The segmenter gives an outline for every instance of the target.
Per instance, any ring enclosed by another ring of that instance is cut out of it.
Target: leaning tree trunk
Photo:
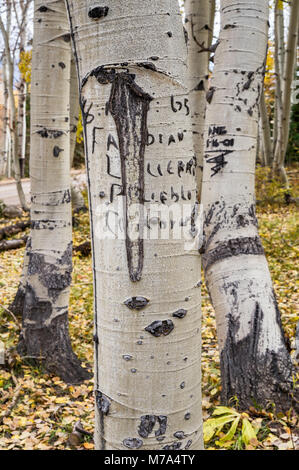
[[[288,178],[283,164],[281,163],[285,139],[283,121],[283,70],[282,57],[280,52],[283,48],[281,33],[281,18],[283,18],[283,8],[281,0],[275,0],[275,23],[274,27],[275,37],[275,51],[274,55],[275,65],[275,117],[274,128],[276,129],[273,162],[273,168],[281,177],[286,187],[289,186]]]
[[[291,88],[294,77],[294,68],[296,64],[297,52],[299,13],[299,0],[293,0],[291,4],[287,46],[285,53],[285,63],[283,71],[283,83],[282,98],[283,114],[282,118],[283,132],[284,137],[283,142],[283,148],[281,153],[280,166],[284,166],[286,153],[288,144],[290,124],[291,104]]]
[[[25,78],[22,75],[20,78],[18,98],[18,130],[17,128],[18,136],[18,152],[20,171],[21,178],[24,178],[25,164],[26,136],[26,105],[27,87]],[[22,52],[24,52],[26,44],[26,30],[27,26],[26,15],[23,20],[24,24],[20,32],[19,60],[21,60],[21,56]]]
[[[79,95],[77,74],[76,69],[76,65],[74,59],[71,59],[70,76],[70,130],[69,128],[70,136],[70,168],[72,168],[77,138],[77,128],[79,117]],[[75,212],[79,212],[82,210],[87,210],[83,196],[81,192],[74,182],[71,180],[71,189],[72,207]]]
[[[262,91],[260,102],[260,113],[262,141],[263,146],[264,158],[264,165],[269,167],[273,159],[273,148],[271,138],[271,131],[267,109],[264,90],[264,85]]]
[[[187,44],[188,57],[187,61],[188,71],[188,83],[190,106],[190,113],[195,153],[198,161],[197,178],[199,195],[201,189],[202,171],[203,167],[204,127],[206,104],[206,93],[208,88],[210,47],[210,32],[213,31],[213,27],[210,23],[214,18],[212,14],[212,6],[209,0],[185,0],[184,4],[185,10],[185,36]]]
[[[253,402],[264,406],[270,401],[275,403],[278,408],[286,409],[290,406],[292,397],[292,364],[286,346],[278,308],[265,255],[258,232],[258,225],[255,213],[254,176],[255,171],[258,107],[262,85],[267,38],[268,0],[223,0],[221,9],[222,23],[220,42],[215,55],[215,66],[209,94],[211,102],[207,105],[205,154],[202,199],[204,207],[204,248],[203,263],[207,284],[216,315],[221,365],[222,389],[222,401],[227,402],[233,397],[237,397],[241,408],[248,408]]]
[[[2,70],[3,92],[3,148],[2,152],[3,156],[3,176],[6,170],[7,177],[8,175],[8,164],[9,166],[8,157],[8,144],[7,146],[8,138],[8,125],[9,121],[8,102],[7,76],[7,66],[5,54],[4,55],[2,65]]]
[[[7,61],[7,83],[8,95],[10,114],[10,122],[12,138],[13,159],[14,169],[14,176],[16,184],[17,191],[22,208],[27,211],[28,209],[24,192],[22,186],[20,171],[19,161],[18,156],[18,143],[17,120],[17,110],[15,101],[14,90],[14,64],[13,57],[9,42],[10,38],[10,30],[5,28],[4,24],[0,15],[0,29],[3,39],[6,59]]]
[[[95,380],[96,414],[95,444],[97,449],[197,449],[202,447],[201,415],[200,330],[200,268],[196,243],[188,251],[179,230],[195,229],[192,222],[187,225],[191,206],[194,220],[196,213],[196,161],[194,157],[185,72],[186,52],[182,25],[177,3],[166,0],[148,2],[111,0],[108,6],[97,6],[91,1],[67,0],[72,34],[79,75],[80,92],[85,134],[85,145],[89,192],[93,257],[95,308]],[[109,231],[117,230],[119,222],[118,237]],[[168,210],[171,205],[172,213],[169,221]]]
[[[41,358],[45,368],[59,376],[66,382],[79,382],[88,377],[87,370],[82,368],[79,361],[72,350],[68,329],[68,310],[72,268],[72,236],[69,157],[69,122],[68,117],[69,107],[70,39],[66,12],[63,0],[35,1],[31,99],[31,140],[30,163],[31,199],[31,244],[28,248],[25,260],[26,279],[22,331],[19,347],[21,353],[32,357]]]

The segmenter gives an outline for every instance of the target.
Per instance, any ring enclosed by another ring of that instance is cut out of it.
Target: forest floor
[[[21,321],[13,317],[7,309],[15,294],[21,274],[24,249],[0,252],[0,340],[5,344],[7,356],[5,366],[0,367],[0,450],[17,449],[94,449],[92,438],[94,418],[93,380],[78,386],[65,385],[58,377],[48,376],[40,365],[33,365],[29,359],[21,359],[15,351]],[[233,402],[229,408],[220,407],[219,401],[221,388],[215,317],[206,289],[203,283],[202,300],[202,371],[203,413],[205,424],[206,449],[255,450],[299,450],[298,416],[291,410],[286,415],[275,413],[275,404],[269,404],[269,409],[251,408],[245,413],[238,413],[238,402]],[[298,210],[295,203],[285,205],[283,191],[271,182],[266,182],[262,172],[257,179],[257,198],[260,202],[258,209],[260,232],[267,257],[281,314],[284,330],[294,356],[296,325],[298,321],[298,292],[296,286],[298,250],[296,243],[298,239]],[[70,302],[70,332],[74,350],[87,367],[93,363],[93,298],[91,256],[84,257],[75,255],[73,259],[73,279]],[[77,216],[79,223],[74,229],[74,246],[84,242],[89,238],[89,217],[86,212]],[[70,438],[74,425],[79,421],[90,435],[86,435],[75,447],[70,444]],[[214,419],[225,416],[227,422],[223,427],[213,428],[209,420],[212,415]],[[290,174],[293,188],[298,181],[298,173],[292,170]],[[16,238],[25,235],[21,232]]]

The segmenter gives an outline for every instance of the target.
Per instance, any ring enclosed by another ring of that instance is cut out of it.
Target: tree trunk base
[[[292,373],[294,370],[288,353],[285,347],[279,352],[268,351],[262,356],[253,358],[250,353],[249,339],[248,337],[243,340],[233,344],[228,342],[222,352],[221,357],[221,367],[222,387],[221,400],[223,404],[231,403],[231,399],[237,399],[238,407],[243,410],[248,410],[250,406],[266,408],[273,405],[276,412],[285,412],[293,407],[298,413],[299,409],[299,390],[295,388],[295,384]]]
[[[9,307],[9,310],[16,316],[21,318],[23,314],[24,305],[25,299],[25,289],[21,283],[18,287],[18,288],[17,292],[12,302]]]
[[[81,366],[81,362],[74,353],[71,346],[68,329],[68,323],[67,312],[55,318],[54,318],[49,326],[44,325],[38,328],[31,328],[27,326],[25,336],[21,334],[18,346],[18,351],[21,356],[28,356],[41,362],[47,372],[52,373],[58,376],[65,382],[69,384],[78,384],[91,378],[92,374],[86,369]]]

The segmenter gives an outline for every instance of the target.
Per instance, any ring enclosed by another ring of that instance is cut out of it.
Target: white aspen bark
[[[267,110],[264,91],[264,86],[263,88],[260,100],[260,114],[261,124],[262,142],[263,146],[264,164],[265,166],[269,166],[273,159],[273,148],[271,138],[271,132],[269,120]]]
[[[93,254],[95,309],[95,380],[96,412],[95,449],[202,449],[201,412],[200,329],[200,267],[197,248],[186,252],[185,242],[173,232],[179,229],[183,208],[190,214],[190,206],[196,210],[196,161],[194,157],[186,76],[186,50],[178,4],[168,0],[154,0],[150,2],[112,0],[99,6],[93,1],[67,0],[72,35],[79,76],[79,85],[84,122]],[[125,228],[120,237],[102,238],[109,230],[106,216],[117,208],[124,216],[116,220]],[[153,233],[159,222],[168,235],[155,239]],[[155,205],[163,213],[152,218],[149,213]],[[171,224],[164,214],[170,205],[173,213]],[[138,225],[133,210],[135,202],[139,207]],[[97,215],[104,207],[105,217]],[[136,231],[133,239],[134,222]]]
[[[69,138],[70,38],[67,17],[63,0],[35,0],[31,98],[31,139],[30,162],[31,202],[31,246],[27,248],[25,259],[24,274],[26,278],[24,306],[23,310],[22,333],[19,345],[19,353],[42,359],[45,369],[58,375],[66,382],[77,383],[88,377],[87,371],[81,367],[79,360],[72,351],[68,330],[68,310],[72,268],[72,229],[71,216]]]
[[[21,179],[24,176],[25,160],[26,134],[26,83],[25,79],[21,76],[20,78],[18,100],[18,146],[19,144],[18,153]],[[21,59],[21,53],[25,50],[26,42],[27,15],[27,7],[26,10],[24,4],[22,1],[20,5],[22,14],[22,21],[18,23],[20,39],[19,50],[19,55]]]
[[[25,195],[22,187],[18,154],[18,143],[17,120],[17,111],[16,107],[13,87],[14,69],[14,64],[9,42],[9,30],[6,30],[3,21],[0,15],[0,30],[3,38],[7,63],[7,76],[8,96],[10,112],[10,125],[12,140],[13,157],[14,171],[14,177],[16,182],[16,186],[21,206],[26,211],[28,211]]]
[[[216,0],[209,0],[210,13],[209,28],[209,38],[208,43],[209,47],[211,47],[213,40],[214,28],[216,9]]]
[[[255,213],[254,183],[259,100],[263,81],[267,38],[268,0],[223,0],[221,8],[221,23],[220,42],[215,55],[215,64],[211,85],[213,96],[207,107],[202,201],[204,208],[204,230],[203,263],[207,285],[216,314],[222,381],[222,401],[227,402],[233,397],[237,397],[239,406],[246,409],[254,403],[264,406],[269,402],[274,402],[278,409],[288,409],[292,400],[292,364],[286,346],[278,308],[265,255],[258,233],[258,224]]]
[[[4,54],[4,55],[2,63],[2,72],[3,84],[4,106],[4,115],[3,130],[4,138],[3,136],[4,148],[3,156],[7,177],[8,175],[8,164],[9,166],[8,157],[8,144],[7,146],[8,138],[8,124],[9,120],[8,101],[7,77],[7,69],[5,53]]]
[[[276,137],[274,150],[273,165],[275,171],[280,174],[287,188],[289,186],[286,172],[283,165],[280,164],[282,154],[284,147],[283,111],[283,94],[282,79],[283,71],[281,68],[282,61],[279,54],[282,47],[281,42],[280,26],[281,16],[280,0],[275,0],[275,24],[274,28],[275,36],[275,50],[274,54],[275,68],[275,118],[276,122],[274,126],[276,130]]]
[[[27,130],[26,117],[26,107],[27,89],[27,85],[25,81],[24,88],[24,95],[25,99],[24,106],[23,120],[22,124],[23,128],[22,142],[21,151],[21,157],[24,162],[25,162],[26,152],[26,134]]]
[[[21,178],[24,177],[25,156],[26,134],[26,113],[25,109],[26,103],[26,84],[22,78],[19,86],[18,111],[18,142],[19,147],[18,150],[18,156],[20,168],[20,174]]]
[[[285,49],[284,28],[284,8],[283,1],[278,2],[278,8],[276,9],[279,40],[278,45],[278,61],[279,59],[281,73],[283,73],[284,68],[285,64]]]
[[[76,144],[77,132],[77,128],[79,117],[79,98],[78,81],[75,61],[71,57],[70,78],[70,130],[69,128],[70,136],[70,168],[72,168]],[[77,185],[71,180],[71,191],[72,207],[75,212],[79,212],[81,210],[87,210],[83,196]]]
[[[211,16],[211,8],[209,0],[185,0],[184,6],[185,8],[185,35],[188,53],[187,59],[188,75],[188,83],[190,106],[191,111],[190,116],[191,118],[194,148],[198,163],[197,171],[198,191],[200,195],[203,164],[203,142],[204,126],[206,106],[206,94],[208,89],[209,67],[209,61],[210,53],[209,46],[210,32],[212,28],[210,24]]]
[[[282,118],[283,132],[284,137],[282,150],[279,163],[280,166],[284,166],[285,157],[288,144],[290,124],[291,104],[291,88],[294,77],[294,70],[296,62],[297,54],[298,29],[299,17],[299,0],[293,0],[291,4],[287,46],[285,53],[285,65],[283,71],[283,81],[282,104],[282,110],[283,114]]]

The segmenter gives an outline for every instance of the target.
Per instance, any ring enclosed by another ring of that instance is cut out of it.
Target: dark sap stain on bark
[[[124,303],[129,309],[136,310],[140,310],[146,307],[146,306],[149,302],[149,300],[144,297],[140,296],[136,296],[138,297],[132,297],[126,300]]]
[[[94,7],[89,10],[88,13],[89,18],[95,19],[96,20],[107,16],[109,9],[109,7],[107,6],[96,6],[98,7]]]
[[[275,403],[276,411],[289,409],[292,404],[298,407],[298,402],[293,403],[293,385],[292,374],[293,370],[292,363],[284,342],[282,337],[281,346],[276,352],[269,349],[263,354],[259,353],[259,343],[262,338],[263,332],[262,323],[263,325],[264,314],[259,303],[255,302],[255,307],[252,313],[250,333],[246,337],[239,341],[235,340],[241,324],[235,319],[232,314],[228,314],[228,330],[226,342],[220,357],[222,385],[222,402],[227,404],[232,397],[237,397],[239,405],[241,409],[247,409],[253,405],[258,405],[264,407],[271,402]],[[280,317],[278,323],[281,328]]]
[[[133,357],[130,355],[124,355],[122,356],[124,360],[128,361],[132,360]]]
[[[155,431],[155,435],[157,439],[164,435],[166,433],[168,417],[164,415],[160,415],[158,416],[157,417],[157,421],[159,425],[159,426],[158,430]]]
[[[156,71],[157,71],[157,67],[151,62],[138,62],[137,64],[138,66],[149,70]]]
[[[181,448],[182,444],[181,442],[175,442],[169,445],[165,445],[162,449],[163,450],[179,450]]]
[[[185,447],[186,450],[189,449],[192,443],[192,440],[188,440]]]
[[[110,402],[106,396],[101,392],[97,390],[95,392],[95,398],[97,407],[100,413],[104,414],[105,416],[108,415],[110,408],[111,403]]]
[[[178,318],[182,319],[183,318],[186,316],[187,312],[187,310],[183,309],[179,309],[173,313],[172,316]]]
[[[254,237],[241,237],[229,240],[225,242],[220,243],[217,247],[211,250],[207,251],[203,254],[203,264],[205,271],[215,263],[222,260],[233,256],[244,255],[264,255],[264,250],[259,236]]]
[[[214,93],[216,90],[216,88],[214,87],[210,87],[206,95],[206,99],[209,104],[212,102],[213,97]]]
[[[101,450],[105,450],[106,443],[105,438],[105,426],[104,417],[107,416],[110,410],[110,406],[111,404],[109,400],[103,393],[96,389],[95,394],[95,400],[96,404],[99,414],[100,427],[101,445]]]
[[[100,344],[99,343],[99,338],[97,334],[94,334],[93,336],[93,340],[96,345]]]
[[[25,299],[25,313],[26,317],[29,321],[34,323],[34,324],[37,329],[42,328],[45,322],[51,317],[52,311],[52,301],[40,301],[36,295],[34,289],[28,284],[26,288]]]
[[[226,24],[223,29],[225,30],[230,29],[236,28],[236,25],[230,24]]]
[[[70,243],[65,251],[55,264],[52,264],[45,261],[45,256],[41,254],[33,252],[29,252],[28,276],[38,275],[38,278],[41,283],[47,290],[50,301],[55,302],[63,290],[70,286],[72,275],[72,243]]]
[[[69,189],[66,190],[56,191],[55,192],[47,193],[46,202],[42,199],[40,199],[40,195],[39,194],[35,194],[31,196],[31,203],[34,204],[40,204],[47,207],[49,206],[53,206],[53,207],[57,206],[61,204],[67,204],[71,202],[71,193]]]
[[[185,438],[186,437],[184,432],[182,431],[178,431],[174,433],[173,436],[178,439],[181,440]]]
[[[174,324],[173,324],[172,320],[164,320],[162,321],[155,321],[146,327],[145,326],[145,331],[149,332],[150,333],[154,336],[156,337],[165,336],[171,333],[174,328]]]
[[[249,72],[247,75],[247,80],[243,86],[243,91],[249,89],[254,79],[254,72]]]
[[[121,194],[125,196],[125,227],[127,260],[130,279],[134,282],[141,280],[143,267],[144,251],[143,238],[140,232],[137,240],[131,240],[128,213],[129,208],[131,204],[140,204],[141,208],[144,203],[144,157],[148,134],[147,125],[147,117],[149,109],[149,105],[152,98],[149,94],[145,93],[135,82],[135,75],[128,72],[122,72],[116,73],[114,68],[106,69],[99,67],[93,70],[82,80],[81,91],[90,76],[94,76],[100,84],[111,84],[111,90],[109,99],[106,105],[106,113],[110,112],[115,122],[118,137],[121,163],[121,169],[122,189]],[[138,225],[135,220],[134,229]],[[156,60],[152,56],[150,60]],[[142,219],[142,213],[139,218]]]
[[[204,91],[205,89],[204,82],[205,81],[201,80],[200,81],[196,87],[193,89],[196,91]]]
[[[67,383],[79,383],[91,377],[90,373],[85,369],[82,368],[80,362],[72,350],[68,329],[68,314],[66,312],[54,318],[48,326],[37,318],[39,316],[45,320],[48,317],[50,305],[43,304],[35,295],[34,292],[27,288],[26,299],[23,315],[23,320],[29,319],[32,312],[28,311],[30,307],[27,296],[28,293],[36,314],[33,325],[24,323],[23,328],[18,347],[20,354],[27,356],[35,357],[37,361],[41,361],[47,371],[58,376]]]
[[[123,440],[123,445],[128,448],[131,449],[138,449],[143,446],[143,442],[141,439],[137,438],[127,438]]]
[[[49,9],[45,6],[40,6],[38,10],[40,12],[47,12]]]
[[[61,137],[63,134],[63,132],[58,130],[55,130],[44,128],[41,130],[36,132],[43,138],[53,138],[55,139]]]
[[[59,157],[60,152],[61,152],[64,150],[58,146],[54,146],[53,151],[53,156],[57,158]]]
[[[152,431],[156,423],[156,418],[158,418],[154,415],[143,415],[145,416],[141,416],[141,420],[140,424],[138,428],[138,433],[141,437],[146,438],[147,438]]]
[[[144,157],[148,134],[147,125],[147,116],[149,109],[149,104],[152,98],[139,87],[135,82],[133,76],[127,73],[119,73],[114,76],[111,88],[111,92],[108,105],[109,110],[114,119],[116,125],[119,143],[123,192],[125,196],[125,220],[126,246],[128,267],[130,278],[133,282],[140,280],[142,274],[144,254],[143,237],[140,233],[137,241],[132,241],[129,234],[130,229],[129,225],[128,212],[131,203],[138,203],[143,206],[144,200]],[[126,170],[133,167],[136,168],[134,172]]]

